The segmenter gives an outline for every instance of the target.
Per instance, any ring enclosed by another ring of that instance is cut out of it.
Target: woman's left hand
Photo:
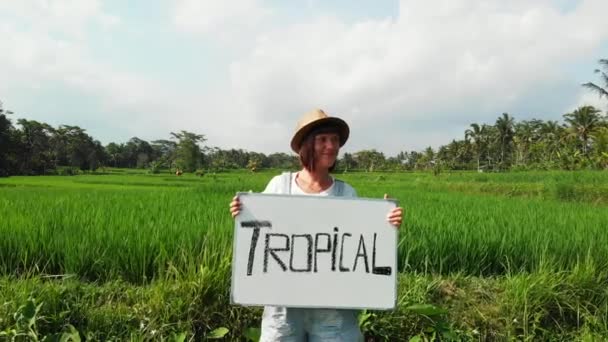
[[[401,228],[400,227],[402,223],[403,209],[402,207],[396,207],[391,210],[387,216],[387,221],[397,228]],[[384,194],[384,199],[389,199],[388,194]]]

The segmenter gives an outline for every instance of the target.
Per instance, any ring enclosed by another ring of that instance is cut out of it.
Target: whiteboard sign
[[[332,197],[239,193],[242,209],[235,221],[231,292],[232,303],[243,305],[272,305],[289,307],[371,309],[394,309],[396,300],[397,229],[385,220],[389,211],[397,205],[389,200],[364,199]]]

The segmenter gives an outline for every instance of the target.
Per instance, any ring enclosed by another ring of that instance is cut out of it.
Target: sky
[[[290,151],[289,143],[299,117],[317,107],[349,123],[352,135],[342,151],[379,150],[388,155],[442,145],[461,138],[472,122],[492,124],[505,111],[517,119],[561,120],[563,115],[586,103],[607,110],[608,102],[580,86],[587,81],[600,82],[596,70],[599,58],[608,58],[608,0],[439,0],[317,1],[242,0],[236,1],[179,0],[122,1],[118,0],[0,0],[0,98],[15,123],[21,117],[54,125],[78,125],[103,143],[128,141],[132,136],[147,140],[168,139],[171,133],[183,130],[206,135],[206,145],[268,153]]]

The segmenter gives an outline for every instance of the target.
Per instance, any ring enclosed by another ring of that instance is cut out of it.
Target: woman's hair
[[[314,129],[309,133],[306,136],[303,140],[299,150],[299,158],[301,166],[310,171],[315,171],[315,166],[314,155],[315,137],[320,134],[334,133],[339,134],[339,129],[332,125],[324,125]],[[329,172],[331,172],[335,169],[337,158],[335,163],[329,168]]]

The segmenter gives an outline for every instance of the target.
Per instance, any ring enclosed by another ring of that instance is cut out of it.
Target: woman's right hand
[[[240,213],[241,207],[241,203],[237,194],[232,200],[230,204],[230,212],[233,218],[234,218]]]

